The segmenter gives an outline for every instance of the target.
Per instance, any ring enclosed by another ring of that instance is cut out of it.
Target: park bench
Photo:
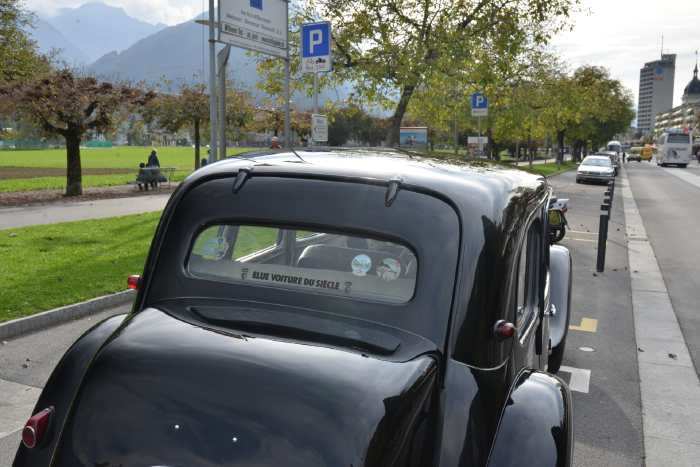
[[[173,175],[176,169],[173,167],[144,167],[138,171],[134,180],[128,183],[137,186],[140,184],[145,185],[144,187],[147,191],[151,183],[139,180],[139,174],[143,171],[146,180],[154,180],[158,189],[162,183],[167,183],[169,188],[171,183]]]

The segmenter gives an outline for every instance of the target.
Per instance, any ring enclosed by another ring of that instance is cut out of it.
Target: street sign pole
[[[301,47],[300,52],[302,73],[313,73],[313,94],[312,129],[309,145],[313,146],[321,142],[327,141],[327,117],[319,114],[319,72],[331,72],[331,26],[329,22],[319,22],[303,24],[300,31],[301,39],[300,43]]]
[[[209,81],[210,105],[210,150],[208,158],[208,163],[216,161],[217,147],[217,109],[216,86],[216,56],[215,9],[215,0],[209,0]]]
[[[481,139],[482,135],[481,130],[481,117],[477,117],[478,125],[479,146],[479,156],[482,156],[483,154],[483,143]]]
[[[232,45],[227,45],[218,53],[218,58],[219,100],[219,111],[218,115],[219,123],[219,155],[218,160],[223,160],[227,157],[226,153],[227,149],[226,126],[226,73]]]
[[[289,41],[289,2],[286,2],[286,14],[287,18],[286,35],[286,41],[287,45],[285,63],[284,100],[285,98],[285,118],[284,131],[285,147],[289,148],[293,147],[291,139],[291,121],[290,102],[291,98],[290,93],[290,64]]]

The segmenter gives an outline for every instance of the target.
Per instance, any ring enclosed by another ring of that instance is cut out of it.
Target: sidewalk
[[[90,219],[114,217],[162,210],[165,206],[171,193],[166,193],[139,197],[119,198],[78,202],[66,201],[43,205],[5,208],[0,208],[0,230],[35,225],[58,223]]]

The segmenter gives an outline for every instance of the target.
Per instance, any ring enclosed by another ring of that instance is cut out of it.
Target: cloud
[[[664,35],[664,53],[677,53],[674,99],[676,105],[680,104],[683,90],[692,77],[692,71],[695,61],[694,51],[700,48],[700,3],[696,0],[669,0],[662,2],[655,0],[583,0],[583,12],[577,13],[573,18],[575,25],[572,31],[559,34],[554,41],[554,48],[574,67],[586,64],[604,66],[610,70],[612,76],[620,80],[637,96],[639,83],[639,71],[645,63],[659,58],[661,51],[661,36]]]

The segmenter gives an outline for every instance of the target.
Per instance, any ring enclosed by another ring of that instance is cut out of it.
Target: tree
[[[387,143],[392,144],[398,143],[399,129],[412,97],[425,81],[434,75],[447,73],[458,78],[454,71],[462,69],[465,64],[474,63],[484,45],[505,63],[518,56],[526,45],[533,43],[543,44],[562,26],[576,0],[447,0],[439,2],[412,0],[319,0],[315,3],[322,17],[332,20],[336,55],[334,59],[338,70],[346,79],[357,83],[359,90],[372,97],[379,94],[396,96]]]
[[[203,125],[209,122],[209,97],[203,84],[183,84],[180,88],[178,94],[159,93],[149,104],[144,111],[144,118],[150,124],[155,124],[167,131],[174,133],[187,126],[192,129],[195,148],[194,157],[194,166],[197,170],[200,166],[201,129]]]
[[[36,50],[36,44],[26,35],[25,28],[31,24],[32,16],[22,9],[20,0],[0,0],[0,65],[0,86],[15,81],[23,81],[38,73],[47,71],[49,66],[46,58],[39,55]]]
[[[67,177],[66,196],[82,195],[82,174],[80,154],[80,144],[87,131],[105,132],[113,128],[119,110],[127,106],[143,106],[153,95],[131,86],[99,81],[92,77],[76,77],[68,68],[49,72],[42,76],[11,84],[0,89],[0,94],[5,102],[11,105],[11,111],[37,125],[46,135],[60,135],[65,139],[67,158]]]

